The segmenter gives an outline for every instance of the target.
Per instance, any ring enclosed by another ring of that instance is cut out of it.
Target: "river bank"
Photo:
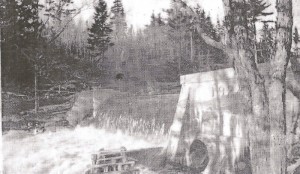
[[[65,127],[69,125],[66,119],[66,113],[72,108],[74,100],[74,95],[69,95],[67,96],[58,96],[50,98],[42,98],[40,101],[40,107],[38,113],[34,113],[34,100],[30,100],[18,97],[14,97],[6,98],[4,95],[2,102],[2,133],[6,133],[10,130],[23,130],[28,131],[32,130],[36,128],[42,128],[46,129],[53,130],[60,127]]]

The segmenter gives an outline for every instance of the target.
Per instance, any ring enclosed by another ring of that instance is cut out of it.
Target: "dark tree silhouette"
[[[94,15],[94,23],[93,23],[91,28],[89,28],[89,36],[88,41],[89,47],[88,47],[91,51],[95,60],[99,61],[100,60],[104,58],[104,53],[108,48],[111,42],[110,34],[112,31],[108,22],[108,18],[109,18],[107,10],[107,5],[105,1],[103,0],[99,0],[98,4],[95,8],[96,11]]]
[[[296,26],[295,29],[293,39],[296,45],[297,45],[300,40],[299,35],[298,29]]]

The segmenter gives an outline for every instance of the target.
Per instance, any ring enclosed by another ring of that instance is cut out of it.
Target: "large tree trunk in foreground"
[[[247,101],[247,105],[244,106],[244,111],[245,119],[249,121],[249,143],[251,155],[252,173],[255,174],[268,173],[273,174],[286,173],[286,162],[285,137],[286,133],[285,122],[285,85],[286,67],[289,56],[291,39],[292,13],[291,0],[277,0],[278,19],[277,26],[277,49],[275,58],[272,61],[271,85],[269,90],[270,98],[268,98],[266,85],[263,78],[259,72],[254,57],[249,49],[251,45],[248,26],[245,22],[245,9],[239,9],[234,6],[234,3],[244,4],[245,0],[223,0],[224,6],[225,17],[229,25],[227,28],[227,34],[229,42],[222,46],[222,43],[216,42],[203,34],[200,26],[197,27],[198,32],[200,32],[202,39],[208,44],[218,48],[224,50],[229,57],[234,61],[235,69],[238,75],[241,89],[241,93]],[[299,98],[300,94],[299,88],[293,83],[289,83],[289,88],[295,96]],[[272,136],[270,139],[270,122],[271,122]],[[273,119],[270,120],[270,113]],[[270,146],[272,151],[270,154]]]
[[[230,49],[226,48],[227,55],[233,55],[227,52],[231,49],[240,53],[240,56],[233,56],[237,72],[240,80],[240,84],[244,87],[242,94],[247,98],[247,90],[243,84],[248,84],[246,83],[242,83],[243,78],[248,78],[251,88],[250,92],[253,100],[251,101],[253,116],[251,121],[249,134],[250,142],[251,157],[252,171],[254,174],[265,173],[279,174],[286,173],[286,120],[285,101],[286,85],[285,81],[287,64],[289,60],[292,36],[292,0],[277,0],[277,9],[278,13],[277,20],[276,53],[275,57],[272,61],[271,68],[271,82],[269,90],[269,99],[267,98],[266,91],[266,87],[262,82],[255,64],[248,55],[243,55],[243,51],[248,51],[233,45]],[[232,3],[242,3],[242,0],[223,0],[224,4],[225,14],[229,23],[235,23],[242,14],[230,14],[234,10]],[[227,27],[227,32],[234,31],[231,35],[235,36],[230,38],[231,42],[236,41],[241,45],[248,46],[243,43],[238,42],[235,38],[243,38],[247,41],[247,38],[241,34],[247,31],[242,25],[234,25]],[[297,85],[295,79],[289,79],[287,86],[296,97],[300,98],[300,89]],[[219,45],[219,43],[214,43],[209,39],[202,37],[209,45]],[[271,139],[270,137],[268,124],[269,122],[269,114],[271,118]],[[246,68],[239,71],[238,69],[244,66]],[[249,74],[243,75],[244,71],[249,72]],[[239,27],[241,32],[238,31]]]
[[[231,46],[231,48],[225,50],[228,55],[233,55],[234,66],[238,76],[241,93],[247,101],[245,106],[243,106],[245,111],[243,114],[245,115],[245,121],[248,122],[249,139],[249,143],[252,172],[254,174],[271,173],[270,160],[270,145],[269,141],[270,133],[269,124],[268,101],[267,93],[263,76],[259,72],[255,59],[250,49],[253,45],[249,31],[246,14],[246,9],[243,9],[244,4],[244,0],[223,0],[225,12],[225,17],[229,25],[227,27],[227,35],[229,36],[227,46]],[[231,49],[234,54],[227,52]]]
[[[269,91],[270,104],[269,108],[271,119],[271,162],[272,174],[286,174],[287,165],[286,160],[287,156],[286,141],[287,130],[286,125],[286,73],[287,67],[289,60],[292,41],[292,28],[293,24],[292,9],[292,0],[277,0],[276,8],[278,13],[277,15],[276,38],[276,50],[275,57],[271,61],[271,81]]]
[[[240,91],[246,101],[246,105],[242,106],[244,110],[245,121],[249,127],[248,126],[249,136],[249,143],[252,172],[254,174],[261,174],[263,170],[265,174],[266,173],[270,173],[270,144],[269,140],[270,134],[269,122],[268,103],[268,99],[264,79],[260,74],[255,63],[255,60],[248,51],[244,48],[237,46],[238,55],[235,59],[235,69],[237,73],[239,81]],[[236,45],[247,45],[240,43]]]

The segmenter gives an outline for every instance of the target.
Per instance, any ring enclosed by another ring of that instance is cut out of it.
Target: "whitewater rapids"
[[[83,174],[91,163],[91,154],[102,148],[107,149],[117,149],[123,146],[130,150],[153,147],[163,146],[164,142],[161,140],[156,139],[151,141],[124,134],[120,131],[116,131],[116,133],[111,133],[104,130],[100,130],[93,127],[78,127],[73,130],[63,130],[56,132],[47,132],[43,134],[33,135],[26,132],[12,131],[4,135],[3,136],[3,143],[4,173],[11,174],[66,174]]]

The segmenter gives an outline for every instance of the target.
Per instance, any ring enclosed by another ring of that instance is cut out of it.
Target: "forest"
[[[214,40],[219,41],[225,38],[225,22],[218,20],[217,24],[213,24],[210,17],[199,5],[193,8],[197,16],[197,22],[188,14],[179,11],[179,7],[173,6],[169,9],[165,9],[166,18],[162,18],[160,14],[156,15],[153,13],[150,20],[150,24],[143,29],[134,30],[132,26],[127,26],[124,8],[120,0],[114,1],[113,6],[109,10],[105,1],[94,2],[95,10],[93,20],[84,21],[80,18],[76,18],[84,7],[75,7],[71,0],[48,0],[44,1],[16,0],[12,1],[3,1],[1,5],[2,37],[2,85],[4,90],[33,96],[35,87],[37,91],[65,84],[70,81],[74,80],[87,83],[93,81],[106,86],[116,87],[115,81],[126,81],[123,86],[124,90],[134,83],[146,92],[154,88],[155,83],[164,82],[175,82],[179,80],[179,75],[218,69],[231,66],[226,55],[223,50],[211,46],[205,43],[196,30],[198,23],[203,27],[203,33]],[[255,41],[257,53],[256,59],[258,63],[267,62],[270,58],[269,52],[274,46],[274,25],[268,21],[262,21],[264,27],[255,34],[260,38]],[[262,5],[261,12],[268,7],[265,3],[256,5]],[[259,14],[253,14],[252,20],[257,20]],[[295,39],[299,36],[295,30]],[[257,22],[253,21],[253,26]],[[144,73],[135,73],[139,71]]]
[[[85,21],[78,17],[86,7],[86,3],[80,7],[75,6],[73,0],[4,0],[0,3],[1,47],[1,77],[2,93],[9,93],[18,96],[23,96],[35,102],[35,112],[39,112],[39,99],[48,97],[49,93],[65,92],[74,93],[97,86],[107,89],[112,89],[136,95],[146,95],[172,93],[179,93],[171,89],[178,89],[180,76],[187,74],[217,70],[232,67],[237,74],[242,95],[246,103],[243,107],[244,120],[251,126],[248,131],[249,147],[251,154],[252,173],[260,174],[262,170],[266,173],[279,174],[287,173],[289,163],[287,159],[289,142],[288,135],[297,133],[287,131],[286,93],[288,89],[299,100],[300,94],[299,38],[298,28],[293,24],[293,7],[292,0],[276,0],[276,14],[268,10],[271,4],[264,0],[223,0],[225,18],[217,20],[216,24],[212,22],[211,16],[199,5],[191,7],[181,0],[170,0],[170,8],[165,10],[160,14],[153,13],[149,19],[150,23],[142,29],[136,29],[132,26],[128,26],[122,0],[113,0],[113,6],[109,9],[106,0],[93,1],[90,5],[94,11],[93,19]],[[267,77],[262,75],[261,67],[267,67],[271,70]],[[264,20],[271,15],[277,15],[275,20]],[[169,149],[169,153],[173,154],[173,149]],[[299,115],[295,122],[298,123]]]

